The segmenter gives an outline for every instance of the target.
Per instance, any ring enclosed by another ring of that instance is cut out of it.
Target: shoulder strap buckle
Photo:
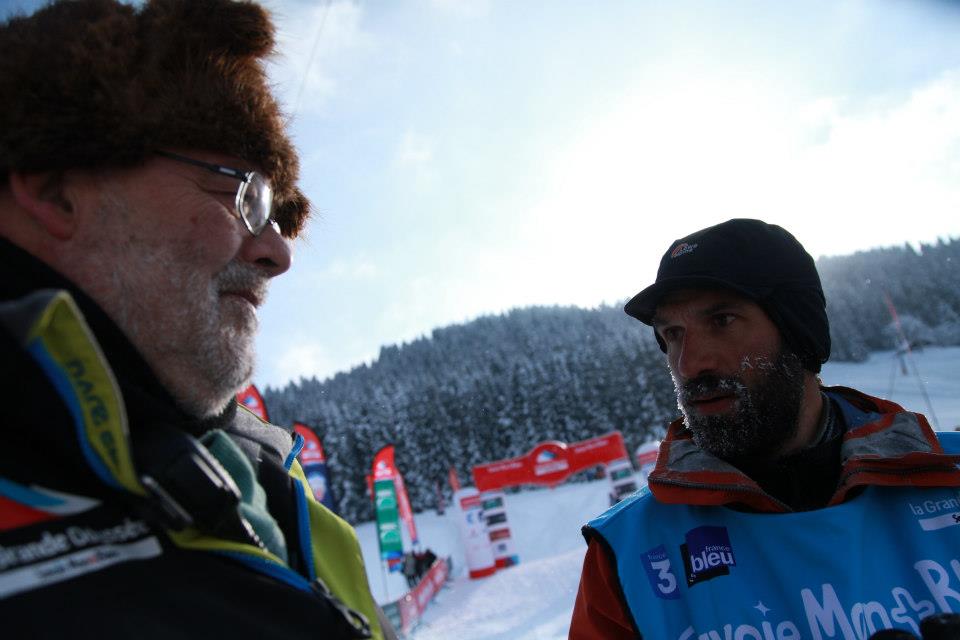
[[[142,485],[147,492],[151,503],[158,508],[156,514],[161,522],[166,528],[176,531],[180,531],[193,525],[193,519],[185,509],[149,475],[141,475],[140,480]]]
[[[241,493],[234,480],[215,457],[201,444],[189,436],[177,438],[177,451],[167,465],[154,467],[152,475],[141,475],[141,481],[147,490],[153,513],[166,528],[177,531],[193,526],[205,532],[264,548],[263,543],[252,527],[242,516],[238,508],[241,500]]]
[[[368,639],[372,637],[372,633],[368,619],[361,613],[353,609],[336,597],[322,579],[318,577],[310,584],[314,593],[340,614],[345,625],[341,630],[345,637],[357,639]]]

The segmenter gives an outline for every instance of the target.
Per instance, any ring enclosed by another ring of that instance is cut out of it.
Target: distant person
[[[418,583],[420,578],[418,562],[415,553],[411,551],[404,554],[403,559],[402,572],[406,580],[409,589],[413,589]]]
[[[221,0],[150,0],[135,4],[109,0],[47,2],[34,15],[0,18],[0,359],[5,414],[0,443],[0,617],[5,637],[188,638],[380,638],[391,631],[379,621],[353,528],[316,502],[296,460],[292,435],[239,408],[234,396],[251,378],[258,311],[271,280],[289,270],[292,242],[307,221],[309,204],[297,186],[299,163],[262,65],[275,44],[269,15],[256,3]]]
[[[418,582],[430,571],[437,558],[436,554],[429,548],[422,552],[414,554],[416,559],[417,569],[417,578]]]
[[[625,312],[653,328],[674,382],[682,417],[670,425],[646,491],[639,492],[592,521],[583,529],[588,546],[570,631],[571,639],[658,638],[686,640],[717,638],[863,638],[890,627],[918,635],[921,621],[937,613],[960,609],[960,472],[957,468],[960,439],[951,433],[934,433],[923,416],[852,389],[822,386],[817,373],[830,354],[830,334],[821,283],[812,258],[788,231],[758,220],[735,219],[696,232],[672,243],[660,263],[656,282],[627,302]]]

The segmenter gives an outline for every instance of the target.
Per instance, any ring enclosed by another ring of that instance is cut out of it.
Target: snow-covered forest
[[[908,339],[915,345],[960,345],[960,239],[920,246],[919,252],[909,245],[905,246],[861,252],[849,256],[822,258],[817,263],[826,295],[833,344],[832,359],[847,361],[862,361],[871,352],[896,347],[895,335],[885,297],[889,296],[895,306]]]
[[[410,343],[383,347],[377,360],[326,380],[306,379],[279,389],[266,388],[263,395],[274,423],[290,425],[296,419],[312,426],[323,441],[342,515],[353,523],[373,518],[364,480],[375,451],[384,444],[396,443],[396,458],[416,510],[436,505],[438,489],[448,492],[447,470],[451,464],[466,483],[473,464],[523,454],[542,440],[577,441],[615,429],[622,430],[629,450],[650,438],[659,438],[676,411],[672,386],[650,330],[624,314],[617,305],[588,309],[569,307],[531,307],[439,329]],[[818,260],[828,304],[835,360],[860,360],[871,352],[896,346],[885,294],[891,299],[913,344],[960,345],[960,240],[951,240],[915,248],[904,246]]]

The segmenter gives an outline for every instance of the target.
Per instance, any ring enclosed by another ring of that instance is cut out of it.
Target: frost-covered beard
[[[204,264],[202,242],[149,237],[127,228],[124,223],[137,214],[117,195],[105,193],[100,213],[102,220],[96,238],[90,239],[90,255],[100,257],[95,266],[93,296],[141,353],[154,372],[183,410],[196,417],[207,417],[220,413],[237,391],[247,383],[253,371],[255,351],[254,344],[258,323],[256,315],[247,303],[232,296],[222,297],[224,291],[248,290],[265,299],[267,278],[254,266],[234,260],[212,277],[200,267]]]
[[[672,372],[679,408],[696,444],[701,448],[723,459],[730,460],[776,456],[798,432],[800,411],[804,389],[803,368],[799,357],[782,345],[773,361],[764,357],[742,359],[740,374],[724,377],[705,374],[681,384]],[[736,398],[732,413],[709,415],[699,414],[691,400],[719,392],[733,393]],[[746,382],[742,374],[749,369],[754,369],[753,382]]]

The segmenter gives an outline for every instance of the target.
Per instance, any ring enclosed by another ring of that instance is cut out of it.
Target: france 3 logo
[[[736,566],[736,560],[726,527],[720,526],[701,526],[688,531],[685,535],[684,543],[678,546],[684,566],[687,588],[722,575],[729,575],[731,566]],[[645,552],[642,556],[647,575],[655,595],[663,599],[677,599],[681,597],[668,553],[664,545],[660,545]]]

